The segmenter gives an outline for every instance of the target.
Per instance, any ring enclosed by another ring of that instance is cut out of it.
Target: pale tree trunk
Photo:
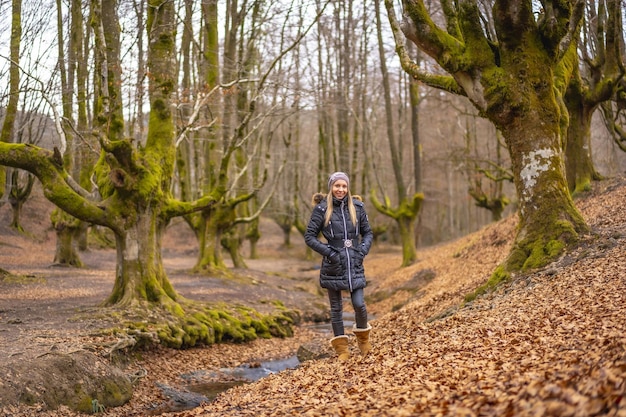
[[[65,52],[65,37],[63,29],[62,2],[57,0],[57,27],[58,49],[58,66],[60,70],[61,80],[63,119],[63,128],[67,144],[66,151],[64,155],[65,167],[69,172],[74,172],[74,160],[75,150],[72,126],[73,122],[73,95],[74,49],[70,42],[70,58],[66,63]],[[56,234],[56,243],[54,259],[55,264],[70,266],[82,267],[83,263],[78,252],[78,248],[74,239],[83,229],[80,221],[67,213],[56,207],[51,216],[52,224]]]
[[[317,67],[319,75],[317,79],[316,96],[316,103],[315,107],[318,111],[317,120],[317,147],[319,151],[317,166],[317,185],[318,191],[326,192],[326,183],[329,176],[335,163],[333,159],[333,134],[332,119],[330,115],[331,99],[330,84],[331,65],[326,64],[331,61],[333,54],[331,49],[324,44],[324,40],[327,36],[328,29],[320,19],[317,24]],[[316,0],[316,9],[320,10],[322,6],[320,0]]]
[[[18,106],[19,98],[20,70],[19,72],[21,38],[22,34],[21,15],[22,0],[12,0],[11,40],[10,41],[10,56],[11,62],[9,68],[9,98],[7,106],[4,113],[4,120],[0,134],[0,141],[9,143],[13,142],[13,135]],[[6,173],[12,169],[0,166],[0,206],[5,200],[2,198],[10,192],[12,181],[10,175]]]
[[[90,180],[92,169],[96,162],[97,156],[93,149],[100,149],[97,141],[87,133],[89,128],[87,105],[87,84],[88,64],[87,60],[90,36],[89,35],[90,26],[86,24],[82,12],[82,0],[71,0],[70,64],[74,63],[74,68],[70,67],[68,78],[69,84],[74,85],[72,79],[76,79],[76,102],[77,122],[76,129],[81,136],[82,140],[74,142],[74,159],[72,176],[78,179],[81,186],[89,192],[93,192],[93,186]],[[82,221],[76,238],[78,250],[83,251],[88,249],[88,238],[89,224]]]
[[[20,72],[19,68],[22,28],[21,10],[23,5],[21,0],[12,0],[12,7],[11,35],[10,46],[9,87],[9,100],[6,108],[4,121],[0,135],[0,140],[4,142],[23,142],[20,138],[22,134],[16,135],[15,127],[18,117],[18,105],[20,94]],[[22,207],[30,195],[34,180],[31,174],[19,170],[0,167],[0,207],[8,198],[12,211],[12,218],[10,226],[20,232],[24,232],[20,219]],[[29,112],[24,108],[19,126],[20,133],[26,130],[25,124],[30,117],[26,116]],[[28,139],[29,143],[36,143],[31,132]]]
[[[415,187],[415,193],[423,195],[422,176],[422,146],[420,137],[419,122],[420,109],[419,111],[420,98],[419,94],[420,88],[420,84],[418,80],[413,77],[409,77],[409,92],[410,104],[411,126],[412,149],[413,155],[413,183]],[[415,221],[415,225],[413,227],[414,243],[416,247],[420,244],[420,233],[422,216],[420,210]],[[420,63],[420,51],[415,48],[409,48],[409,51],[415,49],[416,62]]]
[[[135,91],[136,101],[134,119],[129,128],[129,137],[135,137],[137,141],[144,139],[144,116],[143,112],[144,98],[144,78],[146,74],[145,63],[144,37],[145,11],[146,4],[144,0],[134,0],[134,8],[137,18],[137,79]]]
[[[195,98],[193,93],[191,66],[192,66],[191,45],[193,40],[192,19],[193,2],[190,0],[185,0],[185,12],[181,42],[181,68],[182,74],[180,99],[179,97],[180,117],[178,120],[178,131],[181,131],[186,125],[190,123],[190,118],[192,114]],[[177,154],[176,167],[179,180],[178,182],[180,197],[185,201],[191,201],[194,197],[192,190],[192,185],[193,145],[190,140],[185,140],[180,142],[177,148]]]
[[[353,35],[353,0],[341,1],[335,3],[336,10],[335,11],[336,38],[337,42],[336,46],[337,56],[337,85],[334,92],[335,100],[337,104],[337,134],[338,142],[335,148],[338,159],[334,170],[342,171],[346,171],[351,175],[350,153],[351,145],[349,127],[349,107],[350,87],[349,82],[351,71],[350,43]]]

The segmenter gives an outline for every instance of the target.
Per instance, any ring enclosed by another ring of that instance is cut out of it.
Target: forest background
[[[397,161],[410,189],[422,188],[425,198],[415,236],[418,245],[429,245],[467,234],[492,221],[494,215],[479,205],[502,196],[512,202],[505,213],[515,212],[515,189],[507,173],[508,156],[504,144],[491,123],[482,119],[466,99],[422,84],[419,90],[419,143],[414,147],[410,102],[409,77],[400,66],[387,18],[377,23],[373,4],[347,2],[283,2],[262,6],[254,2],[215,2],[219,57],[215,57],[223,83],[219,96],[237,95],[235,110],[222,107],[210,109],[206,99],[207,21],[200,2],[177,2],[177,39],[176,144],[190,147],[179,161],[200,178],[199,144],[224,141],[227,133],[200,133],[210,127],[224,131],[229,126],[218,121],[236,111],[239,121],[230,121],[231,130],[238,127],[247,101],[255,100],[254,125],[241,157],[256,170],[246,169],[244,182],[233,174],[228,189],[233,194],[259,189],[253,200],[257,202],[274,193],[264,213],[287,229],[308,219],[311,193],[324,190],[327,174],[339,168],[352,174],[352,192],[367,196],[371,189],[393,201],[398,201],[389,142],[393,141],[402,160]],[[11,130],[6,122],[2,141],[35,144],[48,148],[61,147],[63,140],[72,140],[75,148],[85,147],[94,124],[94,108],[97,97],[93,25],[89,21],[94,6],[86,2],[25,2],[21,5],[22,37],[19,49],[19,99],[17,123]],[[120,19],[119,46],[122,79],[117,80],[125,123],[122,135],[134,139],[136,145],[145,141],[148,115],[145,18],[147,4],[140,1],[116,1],[102,4],[102,10],[116,12],[115,19]],[[599,174],[610,176],[622,171],[626,163],[623,153],[599,111],[594,114],[592,144],[594,163]],[[2,58],[0,73],[4,80],[3,110],[12,96],[9,83],[12,10],[18,2],[2,2]],[[398,243],[397,227],[391,219],[370,208],[369,213],[381,239]],[[391,87],[391,113],[385,113],[381,58],[386,64]],[[417,60],[423,68],[441,73],[436,63],[422,53]],[[273,177],[262,186],[255,177],[265,171]],[[377,24],[382,33],[382,54],[378,51]],[[390,137],[387,130],[388,116],[396,129]],[[214,119],[202,120],[199,113],[210,111]],[[340,147],[349,156],[349,161],[340,160]],[[181,194],[180,184],[173,183],[175,193]],[[69,94],[71,99],[64,103],[62,97]],[[85,117],[80,127],[76,118]],[[413,184],[417,174],[421,184]],[[197,188],[201,179],[191,183]],[[282,174],[275,175],[283,164]],[[19,228],[19,211],[15,220]]]
[[[82,266],[81,253],[89,239],[117,248],[116,282],[106,304],[128,312],[158,303],[163,307],[162,327],[156,332],[163,343],[179,347],[214,341],[212,312],[180,298],[164,273],[160,252],[162,235],[172,219],[182,216],[198,241],[199,254],[193,272],[229,276],[224,257],[228,256],[235,267],[245,267],[243,244],[255,258],[261,214],[282,226],[286,246],[292,229],[302,231],[311,209],[310,194],[325,190],[327,174],[338,169],[350,173],[352,192],[363,195],[378,240],[402,245],[404,267],[415,261],[415,248],[462,236],[514,211],[520,213],[521,229],[541,243],[518,241],[514,248],[525,257],[507,263],[504,272],[544,263],[528,254],[538,252],[551,256],[574,236],[586,232],[584,222],[571,207],[571,196],[590,191],[590,181],[624,171],[624,55],[622,1],[523,2],[526,27],[503,24],[515,12],[502,2],[428,3],[405,0],[403,33],[413,44],[404,46],[390,1],[363,4],[349,1],[273,2],[119,1],[115,0],[35,2],[16,0],[0,4],[3,17],[1,75],[5,81],[0,156],[3,187],[1,201],[14,211],[12,227],[20,231],[20,210],[29,195],[35,176],[44,184],[45,195],[59,207],[50,218],[58,239],[54,261],[61,265]],[[552,209],[549,193],[524,194],[525,169],[544,165],[521,165],[527,155],[548,156],[555,177],[539,177],[538,187],[557,191]],[[235,329],[228,337],[247,339],[263,333],[280,334],[288,317],[251,318],[254,328]],[[482,54],[450,55],[462,41],[466,52],[477,44],[491,51],[492,64]],[[494,103],[494,91],[507,89],[491,74],[514,78],[513,86]],[[450,38],[428,38],[429,33],[443,34],[434,24],[445,27]],[[528,38],[540,40],[540,46],[515,44]],[[551,98],[524,109],[526,100]],[[484,42],[472,43],[477,27]],[[546,224],[538,228],[544,206]]]

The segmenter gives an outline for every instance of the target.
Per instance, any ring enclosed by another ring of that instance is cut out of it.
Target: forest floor
[[[515,234],[516,215],[455,241],[419,250],[416,264],[402,269],[400,248],[375,246],[366,259],[368,311],[371,315],[373,351],[361,359],[351,337],[353,356],[344,364],[333,357],[305,362],[299,366],[228,390],[194,408],[177,412],[162,406],[168,401],[162,386],[180,387],[183,376],[202,370],[214,376],[224,369],[293,356],[300,345],[321,339],[326,343],[327,335],[299,325],[293,338],[260,340],[244,344],[221,344],[184,350],[158,348],[130,355],[124,371],[131,374],[142,371],[129,402],[100,414],[115,417],[155,415],[183,416],[410,416],[626,416],[626,194],[626,178],[620,177],[596,183],[593,191],[575,201],[592,230],[578,246],[547,267],[519,275],[494,292],[463,305],[463,297],[485,282],[508,252]],[[93,311],[110,293],[114,279],[115,251],[95,249],[82,253],[86,268],[59,268],[52,265],[55,241],[42,200],[26,206],[24,226],[31,236],[17,234],[8,229],[8,207],[0,209],[0,267],[27,278],[17,282],[0,280],[0,365],[37,358],[53,350],[71,352],[103,340],[94,336],[103,323],[77,319],[82,312]],[[268,300],[281,299],[287,307],[300,309],[306,319],[325,314],[326,298],[317,286],[317,260],[307,260],[301,237],[292,236],[292,247],[284,249],[281,229],[264,219],[258,259],[247,259],[249,270],[237,271],[248,280],[226,281],[186,273],[195,261],[194,238],[185,228],[175,224],[166,236],[163,253],[165,265],[174,287],[187,298],[241,303],[262,309]],[[80,416],[69,409],[46,410],[43,406],[6,405],[0,397],[0,414],[8,416]]]

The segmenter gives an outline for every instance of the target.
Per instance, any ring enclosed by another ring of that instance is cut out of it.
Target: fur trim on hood
[[[312,205],[314,206],[320,203],[324,200],[326,199],[327,194],[326,194],[318,192],[313,194],[312,199]],[[359,195],[352,195],[352,198],[362,202],[363,200],[361,196]]]
[[[318,193],[314,193],[312,197],[312,205],[314,206],[320,203],[326,198],[326,194],[321,193],[317,192]]]

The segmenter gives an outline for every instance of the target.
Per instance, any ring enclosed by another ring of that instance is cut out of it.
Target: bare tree
[[[13,134],[15,127],[15,120],[17,116],[20,82],[20,71],[19,67],[20,57],[20,49],[22,30],[22,12],[21,10],[22,4],[21,0],[13,0],[11,11],[11,31],[10,50],[9,89],[9,101],[6,108],[0,136],[0,141],[7,142],[13,142]],[[0,167],[0,201],[5,194],[10,194],[12,180],[7,182],[7,169],[4,167]],[[9,177],[11,176],[9,171]]]
[[[476,2],[441,3],[445,25],[445,29],[436,24],[432,14],[421,0],[403,0],[403,23],[398,22],[392,1],[386,0],[387,9],[403,68],[413,76],[432,86],[457,94],[467,96],[482,115],[492,121],[503,134],[510,153],[512,168],[519,201],[520,224],[514,246],[506,261],[494,273],[494,282],[505,279],[517,271],[542,266],[556,257],[564,248],[577,242],[581,234],[589,231],[586,223],[573,203],[566,184],[562,146],[565,135],[561,121],[562,112],[554,98],[554,79],[552,75],[571,43],[582,14],[584,2],[576,1],[561,3],[547,2],[542,14],[534,15],[532,1],[511,2],[496,0],[491,10],[481,10]],[[407,53],[405,45],[407,39],[438,62],[447,75],[427,73],[414,63]],[[481,22],[493,22],[493,31],[488,30]],[[482,12],[490,16],[482,20]]]
[[[618,0],[607,1],[588,1],[584,20],[581,29],[583,33],[578,43],[573,43],[564,59],[563,70],[558,72],[558,76],[569,77],[564,83],[564,101],[569,116],[569,120],[565,145],[565,161],[569,188],[574,194],[590,190],[591,181],[602,178],[593,165],[591,139],[591,126],[592,116],[601,103],[609,101],[617,91],[626,71],[624,67],[622,47],[624,43],[623,34],[622,3]]]
[[[399,140],[394,128],[395,124],[392,112],[391,89],[383,44],[382,26],[380,8],[380,0],[375,0],[375,9],[379,56],[383,83],[387,133],[387,139],[390,150],[395,181],[398,203],[397,207],[392,207],[390,199],[387,195],[382,202],[376,197],[376,192],[372,191],[371,195],[374,206],[378,211],[394,219],[397,223],[402,245],[402,266],[410,266],[417,258],[415,228],[416,222],[421,209],[424,196],[421,192],[410,193],[404,178],[402,153],[398,145]],[[410,100],[412,112],[412,117],[416,117],[417,101],[417,91],[411,90]],[[417,122],[411,127],[418,129]],[[418,131],[413,131],[413,135],[418,135]],[[413,84],[413,90],[417,86]],[[419,142],[413,145],[419,146]]]

